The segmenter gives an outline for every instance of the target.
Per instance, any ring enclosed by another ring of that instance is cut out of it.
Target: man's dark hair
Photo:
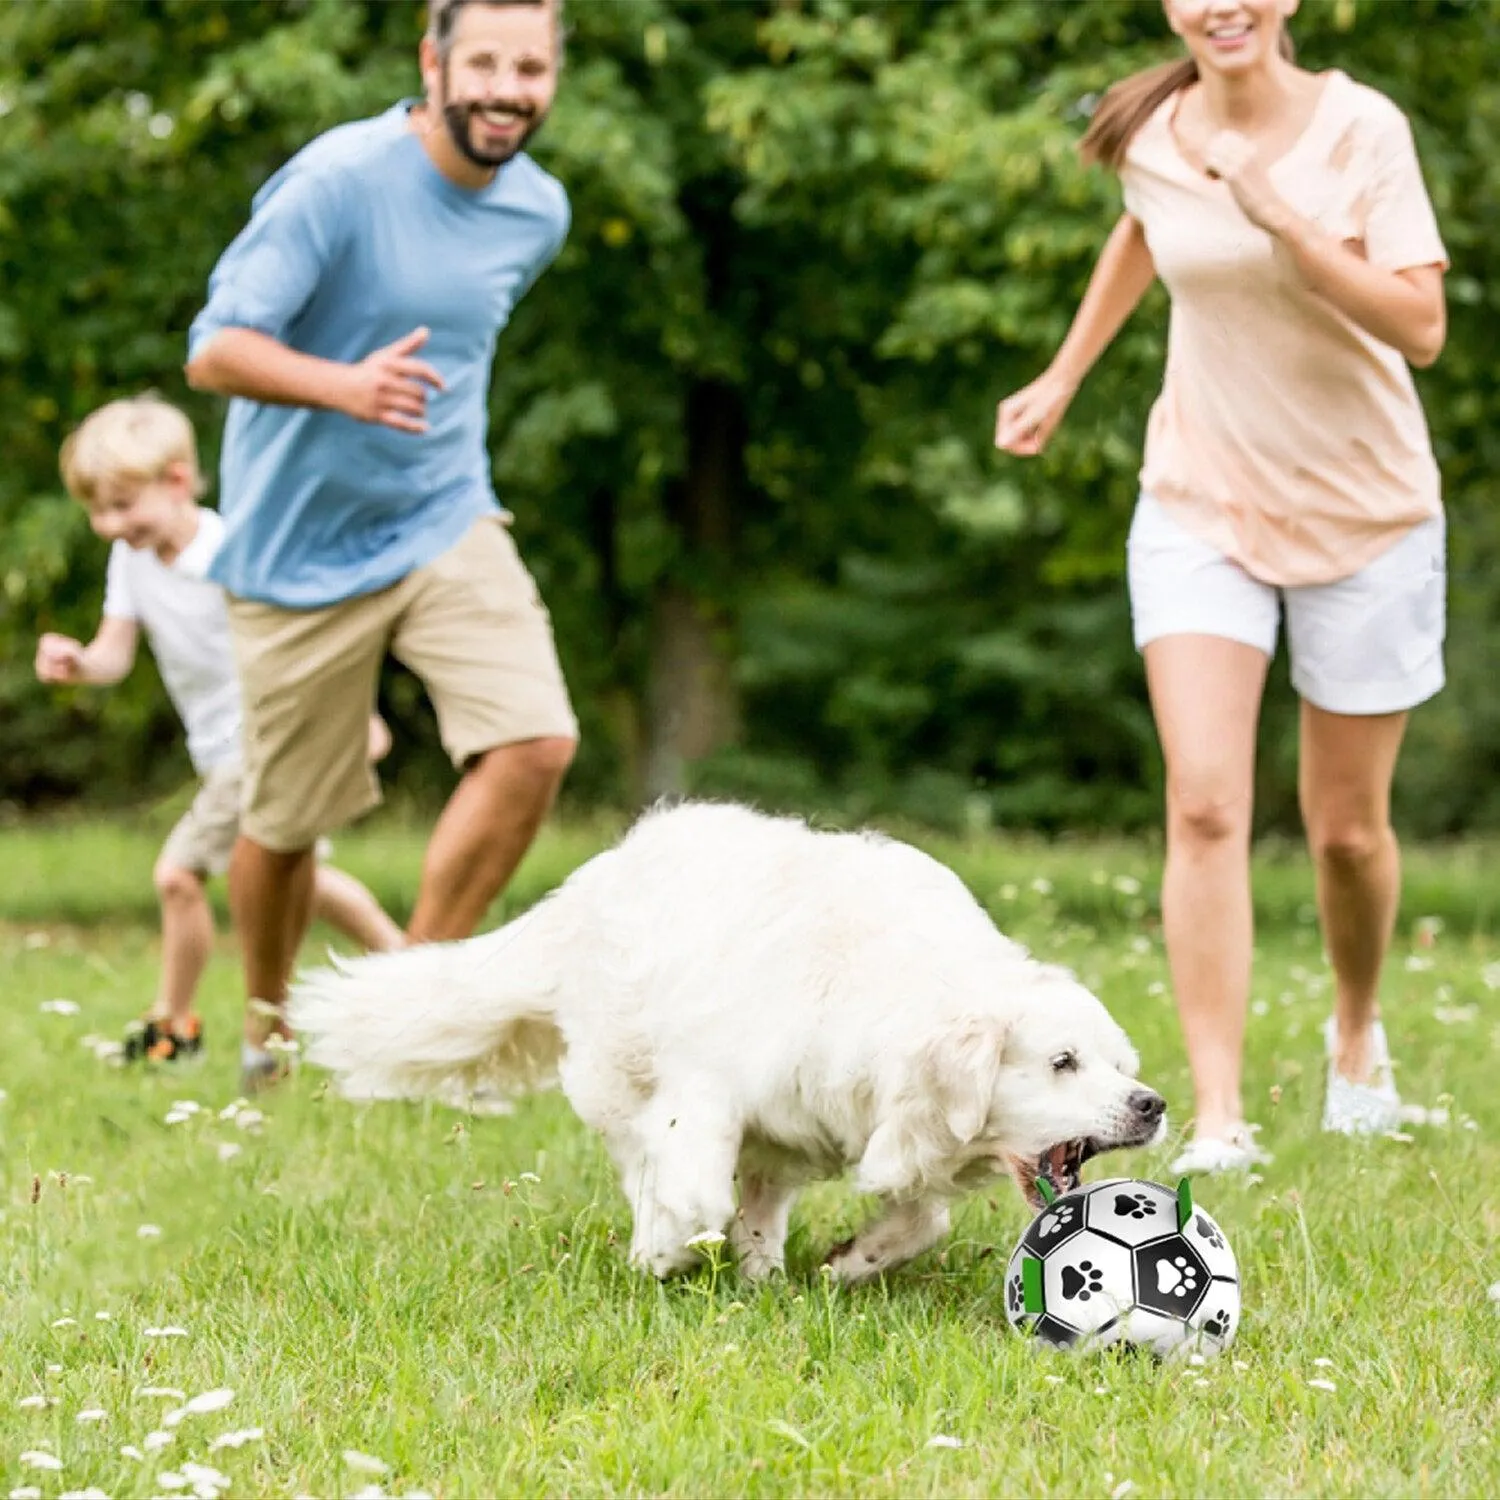
[[[555,25],[561,34],[563,0],[429,0],[427,31],[440,52],[446,56],[459,15],[470,4],[548,6],[552,9]]]

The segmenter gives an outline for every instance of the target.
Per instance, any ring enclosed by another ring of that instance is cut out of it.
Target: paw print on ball
[[[1060,1235],[1072,1225],[1077,1217],[1077,1207],[1072,1204],[1063,1204],[1052,1209],[1044,1217],[1039,1227],[1040,1237],[1045,1240]]]
[[[1212,1277],[1234,1280],[1238,1278],[1238,1268],[1235,1256],[1219,1226],[1203,1210],[1197,1209],[1184,1232],[1184,1238],[1201,1256]]]
[[[1184,1256],[1180,1255],[1171,1258],[1158,1260],[1156,1264],[1157,1290],[1167,1295],[1181,1299],[1188,1296],[1197,1289],[1199,1277],[1197,1268]]]
[[[1082,1260],[1075,1266],[1065,1266],[1062,1271],[1062,1289],[1065,1298],[1087,1302],[1095,1294],[1103,1290],[1103,1274],[1099,1267],[1089,1260]]]
[[[1228,1333],[1231,1325],[1229,1316],[1227,1311],[1221,1309],[1210,1317],[1202,1326],[1203,1333],[1216,1340],[1223,1340]]]
[[[1194,1217],[1194,1226],[1195,1232],[1217,1250],[1221,1250],[1225,1248],[1226,1243],[1216,1226],[1209,1221],[1200,1211]]]
[[[1024,1237],[1024,1244],[1031,1254],[1043,1259],[1084,1228],[1084,1204],[1071,1195],[1061,1199],[1043,1211],[1033,1220]]]
[[[1136,1285],[1139,1304],[1151,1310],[1177,1317],[1189,1317],[1197,1308],[1207,1291],[1210,1278],[1206,1265],[1194,1247],[1185,1239],[1174,1235],[1161,1242],[1142,1247],[1136,1251]]]
[[[1024,1314],[1025,1307],[1023,1281],[1021,1276],[1017,1274],[1012,1276],[1007,1283],[1006,1292],[1007,1308],[1012,1320]]]
[[[1129,1246],[1143,1246],[1176,1230],[1176,1195],[1161,1185],[1126,1179],[1106,1188],[1102,1183],[1088,1198],[1085,1212],[1086,1226]]]

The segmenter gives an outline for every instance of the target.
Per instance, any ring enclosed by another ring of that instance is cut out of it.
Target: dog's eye
[[[1051,1067],[1055,1073],[1074,1072],[1078,1067],[1078,1054],[1070,1049],[1054,1055],[1051,1059]]]

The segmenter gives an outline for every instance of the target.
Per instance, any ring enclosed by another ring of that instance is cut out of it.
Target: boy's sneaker
[[[203,1030],[200,1018],[192,1015],[177,1023],[150,1016],[142,1017],[127,1027],[124,1043],[124,1057],[127,1062],[141,1061],[172,1062],[201,1055],[203,1046]]]
[[[1383,1025],[1378,1021],[1373,1024],[1371,1037],[1372,1069],[1370,1082],[1362,1084],[1350,1081],[1338,1073],[1335,1064],[1337,1041],[1336,1017],[1330,1016],[1324,1026],[1325,1048],[1328,1060],[1327,1085],[1321,1128],[1326,1132],[1354,1136],[1382,1134],[1398,1129],[1405,1117],[1395,1084],[1389,1047]]]

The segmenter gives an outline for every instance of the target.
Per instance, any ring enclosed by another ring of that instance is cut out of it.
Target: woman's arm
[[[1209,143],[1205,156],[1211,174],[1227,183],[1245,217],[1274,238],[1308,288],[1374,337],[1396,349],[1414,366],[1425,367],[1437,360],[1446,336],[1446,320],[1441,265],[1434,264],[1394,270],[1371,264],[1357,247],[1328,234],[1293,210],[1274,188],[1252,142],[1238,132],[1222,131]]]
[[[1356,248],[1327,234],[1293,213],[1273,232],[1310,289],[1375,338],[1398,350],[1412,365],[1423,369],[1435,363],[1447,337],[1442,266],[1430,265],[1394,271],[1370,264]]]
[[[1121,216],[1105,242],[1076,315],[1059,350],[1044,374],[999,404],[995,445],[1019,457],[1039,454],[1062,419],[1078,387],[1150,287],[1156,270],[1140,223],[1128,213]]]

